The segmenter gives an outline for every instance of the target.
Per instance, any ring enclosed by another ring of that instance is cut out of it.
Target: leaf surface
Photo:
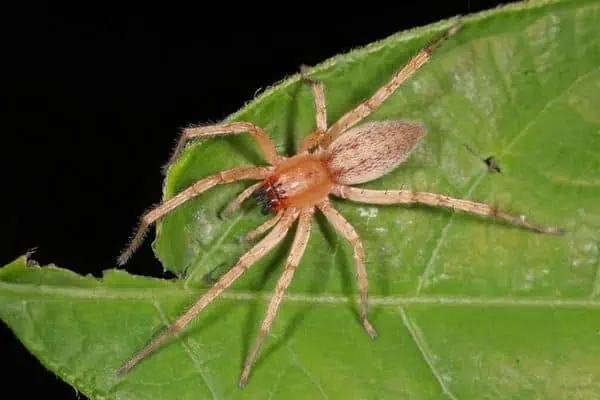
[[[358,322],[357,287],[351,246],[319,214],[315,218],[311,240],[245,390],[239,390],[236,383],[291,244],[291,235],[255,265],[185,331],[121,379],[114,372],[130,356],[192,304],[207,287],[206,281],[224,273],[249,246],[241,237],[266,219],[251,201],[230,219],[219,219],[219,211],[250,182],[218,187],[185,204],[159,223],[153,247],[165,268],[182,276],[178,281],[162,281],[109,269],[102,279],[83,277],[54,266],[34,267],[23,257],[0,269],[0,316],[41,362],[83,393],[95,399],[206,398],[390,398],[449,399],[534,398],[587,399],[600,397],[600,253],[600,3],[591,1],[563,1],[511,6],[468,17],[462,30],[435,55],[433,61],[407,82],[367,120],[401,118],[422,120],[429,128],[428,134],[406,163],[391,173],[361,187],[424,190],[490,203],[540,222],[565,228],[565,237],[544,236],[487,219],[425,207],[371,206],[335,200],[334,205],[355,226],[365,245],[370,286],[370,319],[380,336],[373,342]],[[416,52],[447,29],[453,21],[446,21],[385,39],[370,46],[333,58],[310,71],[325,83],[330,124],[375,91]],[[294,75],[260,95],[230,119],[252,121],[268,130],[282,154],[291,155],[315,124],[311,88]],[[193,143],[170,169],[163,189],[166,199],[208,174],[243,164],[266,164],[251,137],[244,135]],[[490,173],[482,159],[493,155],[503,174]]]

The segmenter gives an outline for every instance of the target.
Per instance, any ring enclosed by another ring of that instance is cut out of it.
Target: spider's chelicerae
[[[461,24],[455,24],[437,41],[417,54],[382,87],[369,98],[344,115],[332,127],[327,126],[327,110],[323,84],[308,77],[304,68],[302,72],[304,79],[312,85],[316,111],[316,129],[303,142],[298,153],[291,157],[280,156],[266,131],[252,123],[236,122],[189,128],[184,131],[171,160],[176,158],[188,140],[248,132],[255,137],[270,166],[247,166],[229,169],[200,180],[180,193],[142,216],[140,226],[130,245],[119,258],[119,264],[123,265],[142,242],[145,232],[150,225],[185,202],[215,186],[241,180],[256,180],[260,181],[241,192],[223,212],[230,215],[253,195],[261,205],[264,213],[274,213],[273,217],[246,236],[253,239],[273,228],[203,295],[194,305],[163,332],[122,366],[117,374],[122,375],[155,350],[166,340],[183,329],[217,297],[249,268],[282,240],[297,219],[298,226],[283,274],[277,284],[257,338],[248,356],[239,382],[242,387],[246,384],[259,349],[270,329],[284,295],[305,250],[310,235],[313,214],[318,209],[353,247],[360,293],[360,318],[369,336],[375,338],[377,334],[368,319],[368,283],[363,245],[355,229],[329,202],[330,195],[357,202],[383,205],[388,204],[420,204],[445,207],[484,216],[492,216],[541,233],[562,234],[559,228],[540,226],[521,216],[514,216],[489,205],[433,193],[404,190],[368,190],[351,186],[374,180],[391,171],[404,161],[426,132],[421,123],[404,120],[392,120],[357,124],[370,114],[406,80],[430,60],[434,50],[459,30]]]

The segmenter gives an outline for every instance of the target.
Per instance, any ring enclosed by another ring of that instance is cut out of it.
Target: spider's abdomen
[[[280,210],[287,207],[302,207],[314,205],[326,197],[333,187],[334,183],[323,161],[316,157],[306,154],[300,154],[285,161],[279,165],[272,175],[264,181],[263,185],[256,191],[254,196],[263,205],[263,213]]]
[[[327,165],[337,183],[348,185],[363,183],[379,178],[392,170],[405,160],[415,146],[426,133],[425,127],[417,122],[396,120],[392,121],[372,122],[363,124],[349,130],[336,139],[327,150]]]

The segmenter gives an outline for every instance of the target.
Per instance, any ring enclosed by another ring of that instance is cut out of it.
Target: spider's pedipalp
[[[338,138],[327,148],[326,163],[335,181],[341,184],[357,184],[371,181],[380,177],[391,171],[404,161],[426,133],[425,127],[420,123],[412,121],[398,120],[370,122],[353,128]]]
[[[118,370],[117,375],[122,376],[128,372],[143,359],[147,357],[169,338],[182,330],[203,310],[228,287],[240,277],[246,270],[283,240],[292,225],[299,215],[299,210],[291,208],[286,210],[278,225],[258,243],[239,258],[238,262],[213,285],[199,300],[172,324],[169,328],[164,331],[137,353]]]
[[[205,138],[243,133],[250,133],[256,140],[260,149],[270,164],[275,165],[283,158],[277,152],[275,145],[265,130],[254,124],[247,122],[232,122],[213,125],[193,127],[184,129],[179,140],[167,165],[171,165],[181,153],[187,142],[193,139]]]
[[[225,184],[244,179],[265,179],[270,175],[275,167],[260,167],[253,166],[249,167],[240,167],[220,172],[214,175],[205,178],[198,181],[175,196],[149,211],[142,216],[141,221],[137,230],[128,247],[122,252],[117,261],[119,265],[124,265],[134,252],[141,244],[144,238],[146,231],[150,225],[184,203],[211,188],[220,184]]]
[[[286,290],[291,282],[295,272],[305,251],[310,236],[312,219],[314,208],[301,209],[297,230],[286,264],[285,269],[276,286],[275,293],[271,299],[265,316],[261,325],[259,334],[248,356],[239,382],[241,387],[245,387],[253,365],[260,348],[271,328]]]
[[[356,265],[356,271],[359,284],[360,296],[360,318],[363,325],[369,336],[374,339],[377,337],[377,333],[368,319],[368,282],[367,271],[365,263],[365,256],[363,244],[353,226],[336,210],[332,207],[328,199],[324,199],[318,206],[319,210],[325,215],[328,220],[335,228],[339,232],[351,243],[354,250],[354,257]]]
[[[378,190],[364,189],[341,185],[337,185],[331,193],[339,197],[361,203],[386,205],[399,204],[423,204],[438,207],[445,207],[454,210],[459,210],[482,216],[489,216],[498,218],[508,222],[514,225],[521,226],[539,233],[558,235],[563,235],[564,231],[557,227],[550,227],[542,226],[522,216],[512,215],[495,207],[485,204],[462,199],[453,198],[442,194],[426,192],[415,192],[407,190]]]

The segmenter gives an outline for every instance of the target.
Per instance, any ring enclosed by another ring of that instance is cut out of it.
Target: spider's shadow
[[[271,354],[275,352],[289,340],[300,326],[305,318],[313,307],[313,304],[307,303],[294,312],[293,317],[287,322],[283,335],[274,342],[270,347],[265,339],[264,350],[258,357],[254,365],[253,369],[258,368],[262,362],[268,360]],[[353,295],[352,276],[349,269],[351,266],[345,256],[345,252],[338,252],[336,263],[340,265],[341,285],[342,291],[347,298],[351,299]],[[334,228],[330,225],[325,216],[318,212],[313,215],[320,231],[323,235],[329,247],[333,248],[339,244],[336,242],[346,240],[336,233]],[[310,284],[306,292],[314,294],[324,292],[331,272],[331,268],[322,268],[316,271]],[[255,319],[256,312],[258,304],[255,301],[248,319],[247,330],[243,337],[249,339],[251,333],[252,323]],[[347,306],[351,309],[356,318],[357,323],[361,326],[359,308],[355,302],[350,301]],[[244,351],[244,358],[249,348],[250,342],[246,339]],[[265,272],[265,278],[269,272]]]
[[[251,293],[262,293],[263,290],[270,276],[276,272],[277,266],[281,265],[285,265],[285,261],[289,253],[291,246],[297,227],[294,226],[278,246],[273,250],[274,258],[272,262],[264,268],[262,274],[257,283],[253,284],[250,288]],[[265,311],[265,307],[261,306],[263,299],[257,298],[247,303],[249,310],[247,314],[245,326],[241,336],[242,340],[242,345],[241,368],[243,367],[251,345],[256,338],[255,329],[265,316],[258,316],[259,309]]]

